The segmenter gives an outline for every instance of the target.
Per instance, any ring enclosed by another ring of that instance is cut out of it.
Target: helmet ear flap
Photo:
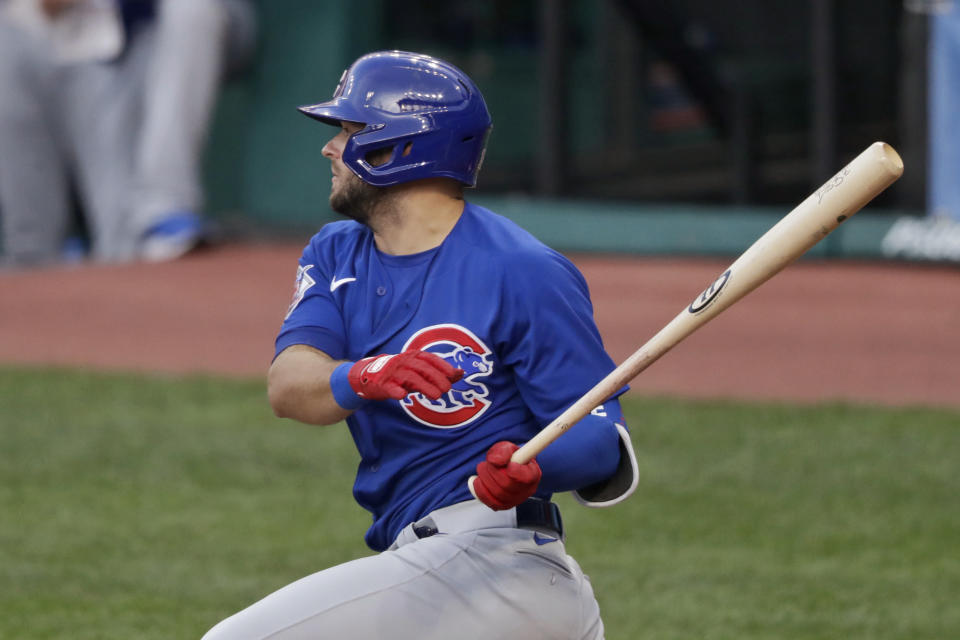
[[[355,153],[344,157],[345,164],[363,180],[376,186],[387,186],[400,182],[389,177],[409,172],[411,167],[424,164],[421,159],[411,157],[415,150],[421,146],[425,146],[424,141],[419,141],[408,139],[400,138],[394,141],[385,140],[382,144],[378,144],[367,150],[357,149]],[[431,177],[426,174],[422,177]]]

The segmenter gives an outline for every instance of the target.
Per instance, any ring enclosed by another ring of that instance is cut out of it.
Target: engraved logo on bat
[[[719,277],[690,304],[688,311],[693,314],[697,313],[703,310],[713,302],[730,279],[731,274],[731,270],[729,269]]]
[[[824,196],[830,191],[843,183],[847,175],[849,175],[851,171],[848,165],[838,173],[815,193],[819,204],[821,203]]]

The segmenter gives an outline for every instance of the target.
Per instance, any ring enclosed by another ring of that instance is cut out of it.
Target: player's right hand
[[[511,461],[512,454],[519,448],[516,444],[506,441],[502,441],[493,445],[488,451],[485,458],[476,467],[477,475],[469,480],[469,489],[474,496],[493,510],[505,510],[514,507],[528,499],[535,493],[542,476],[542,472],[535,458],[524,464]]]
[[[463,370],[454,367],[434,353],[417,350],[410,350],[397,354],[382,354],[358,360],[348,371],[348,380],[353,391],[363,398],[372,400],[401,399],[411,393],[418,392],[434,400],[438,399],[451,388],[451,384],[459,380],[464,374]]]

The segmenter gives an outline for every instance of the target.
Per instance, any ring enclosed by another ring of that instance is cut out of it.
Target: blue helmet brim
[[[364,115],[357,109],[347,101],[337,99],[326,102],[298,107],[298,110],[309,117],[333,126],[339,127],[342,121],[348,121],[366,124]]]

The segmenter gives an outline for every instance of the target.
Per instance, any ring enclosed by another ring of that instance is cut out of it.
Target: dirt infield
[[[921,404],[960,407],[960,269],[948,267],[812,262],[793,265],[685,341],[635,380],[632,393],[797,401],[845,400],[892,405]],[[291,296],[299,246],[226,246],[167,264],[66,268],[0,273],[0,362],[80,366],[116,370],[216,373],[237,376],[263,375],[272,357],[272,342]],[[729,260],[642,259],[617,257],[572,256],[590,283],[597,320],[611,355],[620,362],[657,332],[729,264]]]

